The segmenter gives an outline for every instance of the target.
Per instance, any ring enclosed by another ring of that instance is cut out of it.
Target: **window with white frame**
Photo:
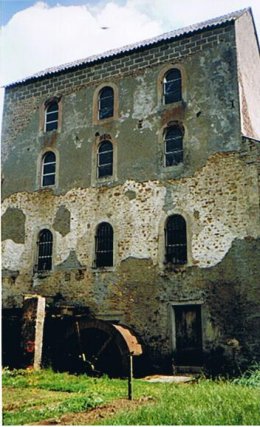
[[[103,141],[99,144],[97,157],[97,174],[98,178],[106,177],[108,176],[112,176],[113,174],[113,145],[111,141],[105,140],[107,141]]]
[[[45,132],[53,131],[58,129],[59,108],[58,102],[56,101],[51,101],[47,106],[45,110]]]
[[[50,151],[48,151],[43,155],[42,162],[41,187],[42,186],[43,187],[56,185],[55,184],[56,166],[56,156],[54,152]]]
[[[165,157],[164,164],[166,167],[170,166],[174,166],[179,164],[183,162],[183,129],[177,125],[167,127],[164,136],[164,146],[165,150],[164,157]]]

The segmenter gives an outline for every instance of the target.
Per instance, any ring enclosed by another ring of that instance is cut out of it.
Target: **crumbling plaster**
[[[109,221],[114,228],[115,244],[115,266],[130,257],[151,259],[154,265],[163,264],[164,244],[164,226],[167,216],[180,211],[186,216],[190,224],[189,236],[191,251],[190,264],[205,267],[213,266],[220,262],[229,250],[234,239],[238,238],[242,239],[251,234],[254,238],[259,235],[259,227],[257,223],[249,225],[251,221],[249,206],[248,179],[250,185],[251,177],[247,172],[248,167],[239,158],[238,154],[224,154],[219,153],[209,159],[206,166],[197,171],[192,178],[183,178],[179,180],[168,180],[164,183],[157,181],[138,182],[130,180],[121,185],[110,188],[106,187],[82,189],[72,189],[64,195],[57,196],[49,189],[36,193],[18,193],[11,196],[3,202],[3,214],[8,207],[21,209],[26,217],[24,244],[16,244],[9,239],[3,242],[3,267],[24,272],[31,271],[36,261],[36,242],[39,231],[44,228],[50,228],[54,234],[54,253],[53,258],[54,268],[64,262],[68,257],[71,251],[75,251],[77,258],[81,265],[89,269],[93,266],[94,254],[94,237],[97,224],[103,221]],[[66,217],[63,226],[60,218],[59,229],[55,223],[63,211]],[[136,196],[129,199],[129,191]],[[70,230],[68,226],[68,215],[70,215]]]

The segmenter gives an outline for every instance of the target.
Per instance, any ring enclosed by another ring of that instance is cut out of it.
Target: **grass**
[[[135,411],[127,414],[123,413],[102,421],[102,424],[117,425],[225,425],[259,425],[260,421],[260,390],[250,389],[249,387],[236,385],[225,381],[200,380],[197,384],[181,385],[166,384],[160,387],[160,392],[154,405],[142,406]]]
[[[150,383],[140,380],[134,379],[134,399],[151,396],[141,405],[116,412],[108,417],[101,418],[95,423],[107,425],[260,425],[260,417],[260,368],[254,368],[239,379],[232,381],[200,379],[195,383],[186,384]],[[118,399],[127,398],[127,380],[100,378],[93,378],[82,375],[76,376],[65,373],[55,373],[50,370],[44,370],[35,372],[22,370],[14,371],[4,370],[2,378],[3,390],[3,425],[22,425],[41,421],[52,418],[58,420],[61,415],[71,413],[78,413],[99,406],[106,405]]]

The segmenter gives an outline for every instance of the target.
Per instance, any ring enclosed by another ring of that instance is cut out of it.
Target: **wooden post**
[[[129,368],[128,385],[128,399],[131,400],[133,399],[133,386],[132,382],[133,376],[133,356],[131,352],[129,355]]]

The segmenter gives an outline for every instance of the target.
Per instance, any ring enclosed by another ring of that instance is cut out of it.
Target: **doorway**
[[[202,363],[202,337],[201,314],[201,305],[198,304],[194,305],[177,305],[173,307],[175,320],[175,364],[181,366],[200,366]]]

